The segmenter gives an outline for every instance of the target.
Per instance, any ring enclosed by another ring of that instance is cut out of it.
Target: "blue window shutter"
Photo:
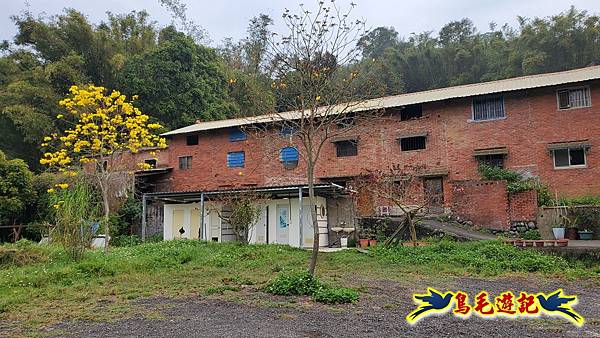
[[[285,163],[296,162],[298,161],[299,154],[297,148],[293,147],[286,147],[281,149],[280,154],[280,161]]]
[[[230,142],[243,141],[247,139],[247,135],[239,128],[234,128],[229,130],[229,140]]]
[[[242,167],[244,167],[245,161],[245,155],[244,151],[241,151],[237,152],[229,152],[227,155],[227,166],[231,168]]]

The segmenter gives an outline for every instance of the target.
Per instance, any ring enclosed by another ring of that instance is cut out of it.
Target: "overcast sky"
[[[516,16],[535,17],[544,17],[567,10],[571,5],[595,14],[600,13],[600,0],[473,0],[430,0],[426,1],[418,0],[407,1],[403,0],[354,0],[358,5],[354,11],[354,16],[365,19],[369,27],[392,26],[403,36],[407,36],[414,32],[432,31],[437,32],[439,28],[450,21],[466,17],[471,18],[480,31],[487,31],[489,22],[493,21],[500,25],[507,23],[516,27]],[[295,9],[300,1],[311,5],[315,0],[282,1],[278,0],[183,0],[188,6],[188,16],[207,31],[214,46],[227,37],[233,37],[235,41],[245,36],[245,30],[250,18],[260,13],[269,14],[276,22],[275,30],[278,30],[283,8]],[[28,0],[30,11],[34,14],[54,15],[62,12],[63,8],[68,7],[74,8],[86,14],[91,21],[96,23],[106,18],[105,12],[121,13],[145,9],[161,27],[171,23],[170,14],[155,0]],[[0,40],[12,40],[16,30],[10,16],[21,13],[25,6],[25,0],[0,0],[3,10],[0,19]],[[350,0],[337,0],[340,5],[349,4]]]

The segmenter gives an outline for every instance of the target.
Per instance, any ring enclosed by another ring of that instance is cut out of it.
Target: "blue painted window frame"
[[[298,148],[290,146],[289,147],[285,147],[280,150],[280,161],[284,163],[284,164],[288,164],[297,163],[299,158]]]
[[[232,142],[243,141],[247,140],[247,136],[245,132],[239,128],[231,128],[229,132],[229,141]]]
[[[228,152],[227,155],[227,166],[230,168],[243,168],[245,165],[245,152],[243,151],[237,151],[235,152]]]

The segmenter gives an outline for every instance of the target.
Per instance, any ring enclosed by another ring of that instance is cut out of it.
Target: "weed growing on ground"
[[[209,293],[235,293],[245,285],[256,285],[256,289],[270,286],[276,292],[283,294],[308,294],[318,301],[337,303],[355,300],[354,292],[344,288],[328,288],[323,285],[347,284],[360,288],[356,281],[357,275],[366,285],[371,280],[388,279],[405,281],[412,279],[420,280],[434,276],[505,276],[530,273],[572,278],[588,277],[589,283],[597,283],[600,272],[600,264],[596,261],[567,260],[556,256],[546,255],[532,249],[518,249],[496,241],[463,243],[442,241],[423,247],[375,247],[368,255],[352,249],[320,255],[319,270],[320,280],[309,279],[305,272],[294,274],[295,278],[278,276],[307,266],[310,251],[275,245],[238,245],[234,243],[218,243],[186,240],[151,243],[113,249],[106,255],[100,250],[88,250],[80,262],[73,262],[61,246],[41,246],[27,241],[0,246],[0,252],[9,251],[20,259],[5,259],[0,267],[0,318],[17,323],[26,330],[70,320],[95,318],[101,320],[119,317],[125,319],[130,313],[127,306],[132,299],[155,296],[168,297],[183,297]],[[106,311],[107,305],[119,311]],[[368,288],[359,290],[363,294],[370,292]]]
[[[273,280],[269,282],[265,288],[265,291],[276,295],[297,296],[305,295],[306,296],[312,296],[313,300],[323,303],[334,304],[350,303],[358,300],[358,291],[348,288],[340,288],[332,287],[319,281],[318,278],[313,276],[305,270],[298,272],[285,272],[280,274]]]
[[[323,287],[316,290],[312,295],[313,299],[318,302],[329,304],[335,304],[352,303],[358,301],[359,295],[357,291],[353,289],[349,288],[339,287]]]
[[[417,248],[409,247],[377,247],[373,252],[374,257],[398,264],[418,266],[423,270],[441,272],[466,273],[475,275],[494,276],[514,272],[560,274],[583,266],[571,263],[558,256],[547,255],[531,249],[521,249],[510,246],[498,241],[486,241],[461,243],[442,240],[439,244]]]

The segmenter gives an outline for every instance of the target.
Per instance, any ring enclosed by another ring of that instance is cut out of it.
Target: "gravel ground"
[[[504,291],[550,292],[562,286],[567,294],[578,294],[580,303],[574,308],[586,318],[586,324],[580,329],[561,319],[549,318],[514,320],[486,320],[473,317],[467,320],[458,319],[448,314],[421,321],[415,326],[408,326],[404,318],[414,307],[411,294],[415,291],[423,292],[427,285],[412,285],[406,282],[382,281],[356,281],[357,284],[367,285],[358,304],[329,306],[314,303],[306,298],[276,297],[250,289],[215,297],[198,296],[193,298],[177,299],[152,298],[137,300],[135,306],[154,314],[152,317],[146,316],[107,323],[75,322],[63,323],[44,333],[59,336],[90,337],[335,337],[352,335],[365,337],[398,336],[448,337],[452,336],[495,337],[540,337],[546,335],[556,337],[600,337],[600,296],[597,284],[536,279],[499,279],[491,280],[464,278],[460,279],[447,279],[431,285],[441,291],[461,289],[468,292],[471,299],[478,291],[487,290],[492,296]]]

